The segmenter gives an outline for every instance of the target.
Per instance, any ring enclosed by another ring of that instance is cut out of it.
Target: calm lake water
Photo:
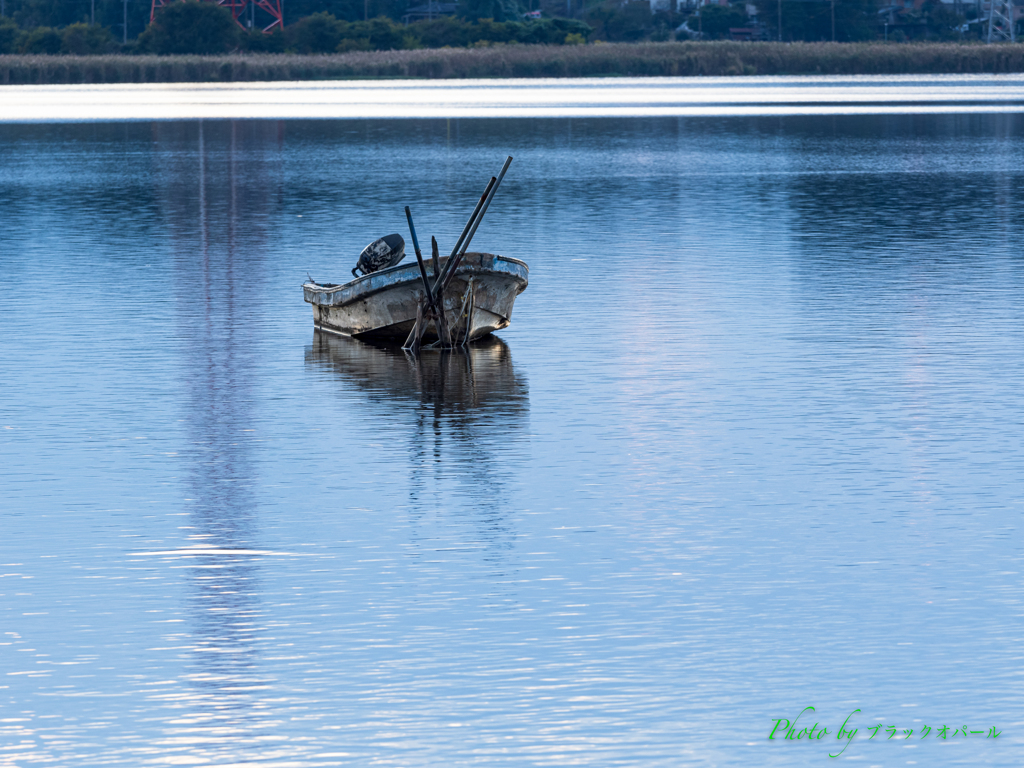
[[[1022,633],[1024,465],[1024,114],[703,117],[699,118],[145,122],[0,125],[0,766],[826,766],[1019,766],[1024,740]],[[508,153],[516,157],[473,246],[528,261],[531,285],[518,299],[511,327],[467,353],[408,360],[401,352],[316,334],[299,285],[308,277],[342,283],[367,241],[405,228],[403,206],[411,205],[421,235],[450,248],[484,185]],[[822,740],[767,738],[778,719],[798,721],[829,729]],[[835,733],[854,710],[846,752]]]

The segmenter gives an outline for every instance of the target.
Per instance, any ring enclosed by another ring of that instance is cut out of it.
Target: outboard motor
[[[400,234],[392,234],[374,241],[365,247],[359,257],[356,267],[352,269],[353,276],[358,277],[357,269],[365,275],[396,265],[404,258],[405,252],[404,248],[405,242]]]

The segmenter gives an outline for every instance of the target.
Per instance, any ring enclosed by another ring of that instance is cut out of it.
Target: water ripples
[[[855,741],[846,754],[880,764],[1014,765],[1021,740],[1014,734],[1021,578],[1020,373],[1024,153],[1019,115],[618,119],[226,122],[3,126],[0,195],[6,226],[0,270],[0,463],[0,742],[11,765],[782,765],[827,758],[828,747],[767,742],[772,722],[812,704],[831,730],[858,707],[865,722],[1002,726],[999,742]],[[316,333],[299,287],[307,275],[337,282],[369,239],[402,228],[407,203],[424,233],[450,245],[486,179],[507,152],[517,158],[474,244],[530,263],[530,287],[517,301],[512,327],[468,352],[409,358],[400,351]]]

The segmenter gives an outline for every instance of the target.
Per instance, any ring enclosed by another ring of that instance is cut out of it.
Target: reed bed
[[[582,45],[578,46],[510,45],[468,49],[434,49],[356,52],[329,55],[239,54],[216,56],[139,56],[119,55],[85,56],[0,55],[0,84],[23,84],[222,82],[407,78],[425,79],[626,76],[730,76],[734,75],[1008,73],[1024,72],[1024,44],[991,45],[938,43],[924,44],[899,44],[676,42],[668,43]]]

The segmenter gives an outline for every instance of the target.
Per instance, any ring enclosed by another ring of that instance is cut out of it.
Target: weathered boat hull
[[[323,331],[352,337],[404,340],[414,325],[419,308],[426,297],[417,263],[411,262],[371,273],[339,286],[325,286],[310,282],[303,285],[304,299],[312,305],[315,328]],[[528,266],[519,260],[483,253],[466,253],[463,258],[442,300],[453,338],[472,341],[509,325],[515,298],[528,286]],[[428,341],[437,338],[432,323],[424,337]],[[442,273],[447,259],[440,260]]]

